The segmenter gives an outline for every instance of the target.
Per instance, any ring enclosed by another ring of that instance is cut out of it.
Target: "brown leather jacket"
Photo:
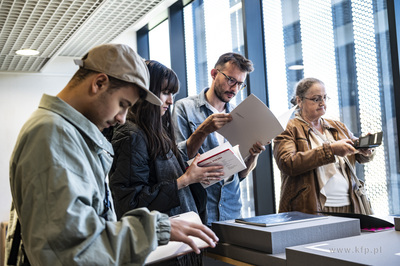
[[[281,194],[279,208],[279,212],[298,211],[308,213],[314,213],[318,211],[322,211],[326,200],[325,196],[321,194],[315,169],[320,166],[333,163],[335,159],[329,143],[325,143],[320,147],[311,150],[310,136],[309,138],[311,127],[304,122],[296,118],[290,120],[285,131],[279,135],[274,140],[274,156],[281,173],[282,182],[281,187]],[[335,140],[346,139],[357,139],[342,122],[326,119],[322,119],[323,127],[328,129],[332,134]],[[346,156],[352,165],[355,166],[355,161],[362,163],[372,160],[373,156],[364,156],[360,154]],[[352,210],[355,213],[360,213],[359,206],[356,200],[353,189],[351,188],[349,192],[351,196]],[[351,177],[350,169],[346,167],[348,177]],[[354,181],[351,185],[354,186]]]

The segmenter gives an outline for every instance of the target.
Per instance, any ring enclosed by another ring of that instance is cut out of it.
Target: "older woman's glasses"
[[[326,95],[322,96],[324,97],[320,96],[312,98],[303,97],[303,98],[314,102],[315,103],[322,103],[322,101],[327,102],[330,98]]]
[[[243,82],[239,82],[235,79],[231,77],[228,76],[224,73],[218,69],[216,69],[218,72],[224,75],[227,81],[227,83],[230,87],[238,85],[239,86],[239,90],[244,90],[242,89],[246,88],[246,84]]]

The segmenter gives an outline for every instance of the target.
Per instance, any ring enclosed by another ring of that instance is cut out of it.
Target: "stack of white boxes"
[[[212,229],[216,233],[220,240],[216,248],[208,250],[210,252],[237,260],[256,265],[288,265],[288,259],[285,253],[286,248],[298,245],[354,236],[360,235],[360,221],[357,219],[330,216],[325,219],[316,220],[280,225],[264,227],[260,226],[243,224],[231,221],[216,222],[212,224]]]
[[[383,265],[387,266],[396,265],[400,265],[400,217],[394,217],[395,229],[385,229],[379,232],[366,232],[358,236],[315,243],[311,245],[303,245],[294,247],[290,247],[286,249],[287,266],[306,265],[321,265],[328,266],[333,265],[337,266],[344,265]]]

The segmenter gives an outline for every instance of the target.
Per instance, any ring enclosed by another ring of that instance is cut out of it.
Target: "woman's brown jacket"
[[[279,208],[279,212],[298,211],[308,213],[315,213],[323,210],[326,199],[324,195],[320,193],[320,189],[317,178],[316,168],[320,166],[335,162],[330,143],[324,143],[322,147],[311,149],[310,134],[311,127],[303,121],[295,118],[290,120],[285,131],[279,135],[274,140],[274,156],[281,173],[282,182],[281,187],[281,194]],[[338,121],[327,119],[322,119],[323,127],[329,130],[332,134],[335,140],[348,139],[357,140],[344,124]],[[364,156],[360,154],[346,156],[354,168],[356,159],[360,163],[364,163],[370,161],[373,156]],[[352,180],[349,193],[352,206],[352,210],[355,214],[360,212],[359,205],[356,200],[353,188],[355,183]],[[350,168],[346,165],[347,176],[351,178]]]

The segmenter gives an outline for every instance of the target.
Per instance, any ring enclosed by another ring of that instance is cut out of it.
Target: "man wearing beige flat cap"
[[[190,245],[196,253],[200,252],[189,235],[200,237],[213,247],[218,239],[212,231],[204,226],[170,218],[166,215],[143,208],[129,211],[117,222],[111,206],[107,185],[105,181],[112,162],[113,150],[111,145],[102,134],[103,130],[111,126],[124,123],[127,111],[140,97],[156,105],[161,105],[161,101],[149,91],[149,74],[146,64],[129,46],[117,44],[104,44],[91,49],[81,60],[75,60],[80,68],[61,92],[56,96],[43,95],[39,106],[22,128],[16,143],[10,162],[10,184],[12,195],[12,202],[6,247],[6,265],[89,265],[141,265],[152,250],[170,241],[181,241]]]

